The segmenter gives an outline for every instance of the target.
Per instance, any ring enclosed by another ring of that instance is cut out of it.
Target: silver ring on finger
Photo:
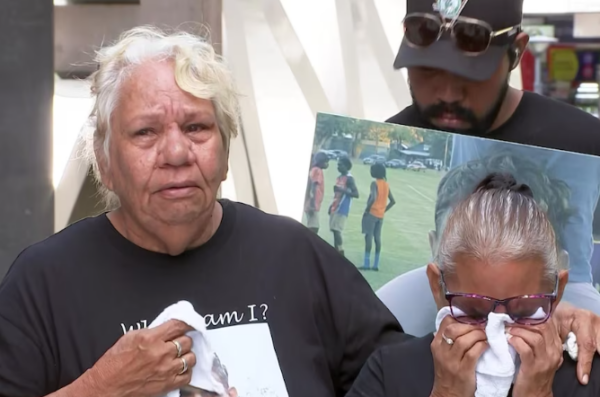
[[[182,369],[179,375],[185,374],[188,370],[188,364],[184,357],[180,357],[180,359],[182,363]]]
[[[182,355],[182,347],[180,342],[176,340],[175,340],[170,341],[174,344],[177,350],[177,358],[180,358]]]
[[[454,344],[454,340],[446,336],[442,333],[442,337],[445,342],[449,345],[453,345]]]

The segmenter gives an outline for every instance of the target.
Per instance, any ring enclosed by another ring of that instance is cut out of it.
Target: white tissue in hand
[[[196,357],[196,365],[188,370],[192,373],[190,386],[220,395],[224,395],[226,391],[224,387],[213,375],[212,371],[215,355],[209,342],[204,318],[195,311],[191,303],[185,301],[181,301],[168,307],[150,324],[149,328],[154,328],[170,320],[180,320],[195,329],[185,334],[191,338],[193,342],[192,351]],[[180,391],[176,390],[169,393],[166,397],[180,397]],[[175,346],[173,346],[173,350],[174,358],[176,351]]]
[[[499,313],[489,313],[485,331],[489,347],[482,355],[479,360],[476,367],[476,380],[477,386],[475,397],[506,397],[513,382],[516,369],[515,363],[517,354],[515,350],[508,342],[508,336],[505,329],[505,324],[514,322],[507,314]]]
[[[512,380],[515,370],[516,351],[508,342],[508,338],[505,328],[505,324],[514,322],[507,314],[499,313],[489,313],[485,330],[489,346],[478,361],[476,369],[478,373],[503,377],[508,377]]]
[[[508,337],[505,332],[505,322],[513,322],[508,315],[500,313],[490,313],[486,327],[486,333],[488,340],[489,348],[483,353],[478,362],[476,368],[476,382],[477,386],[475,397],[506,397],[514,379],[516,353],[512,347],[507,342]],[[451,314],[449,307],[444,307],[438,313],[436,320],[436,330],[438,330],[442,320],[447,316]],[[454,308],[455,315],[460,316],[465,314]]]
[[[578,359],[578,350],[577,339],[574,333],[573,332],[569,332],[566,342],[563,345],[563,351],[567,351],[567,352],[572,360],[577,361]]]

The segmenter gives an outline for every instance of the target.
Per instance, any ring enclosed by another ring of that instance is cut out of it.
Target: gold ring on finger
[[[445,342],[449,345],[453,345],[454,341],[454,340],[446,336],[442,333],[442,337]]]
[[[178,374],[181,375],[187,372],[188,370],[188,365],[186,360],[184,359],[186,358],[181,357],[180,359],[182,363],[182,367],[183,365],[181,372]]]
[[[170,341],[174,344],[177,350],[177,358],[180,358],[182,355],[182,347],[179,341],[175,340]]]

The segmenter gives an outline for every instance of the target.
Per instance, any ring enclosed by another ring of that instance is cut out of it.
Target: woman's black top
[[[400,344],[382,347],[373,354],[363,368],[347,397],[429,397],[434,383],[434,364],[430,346],[433,340],[433,333],[421,338],[416,338]],[[564,362],[555,375],[553,386],[553,393],[555,397],[600,397],[600,356],[596,353],[593,363],[588,385],[581,385],[578,381],[576,375],[576,363],[565,353]]]

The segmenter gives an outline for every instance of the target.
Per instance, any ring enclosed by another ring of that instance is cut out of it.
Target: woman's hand
[[[442,322],[438,331],[431,345],[435,370],[435,378],[431,397],[472,397],[476,389],[476,379],[475,370],[478,359],[488,347],[486,335],[483,327],[459,323],[448,315]]]
[[[580,382],[585,385],[588,383],[593,359],[595,354],[600,354],[600,317],[589,311],[577,308],[565,302],[560,302],[555,311],[553,317],[557,323],[562,340],[566,340],[568,333],[572,332],[576,335],[578,348],[577,376]]]
[[[509,328],[510,337],[508,342],[514,347],[521,359],[521,364],[513,390],[513,397],[545,397],[552,396],[552,386],[555,374],[563,360],[563,351],[562,342],[556,324],[552,318],[544,324],[533,326],[522,326],[514,325]]]
[[[89,371],[72,384],[73,393],[57,393],[47,397],[78,396],[87,396],[102,397],[106,396],[135,397],[150,397],[164,395],[170,392],[190,383],[192,370],[196,363],[196,358],[191,351],[192,341],[185,333],[193,329],[180,321],[171,320],[155,328],[132,331],[121,337],[99,360]]]

